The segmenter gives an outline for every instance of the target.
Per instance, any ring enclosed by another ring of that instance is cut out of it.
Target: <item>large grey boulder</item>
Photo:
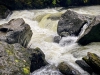
[[[70,10],[72,9],[68,10],[62,15],[62,16],[58,23],[57,31],[60,36],[64,37],[66,35],[62,36],[63,33],[69,33],[67,34],[72,35],[79,36],[78,41],[77,39],[77,43],[79,43],[81,45],[86,45],[92,42],[100,42],[100,15],[94,15],[90,14],[92,15],[86,14],[81,14],[74,11],[76,10]],[[83,34],[80,35],[80,34],[82,30],[82,28],[83,28],[84,31]],[[86,29],[84,29],[83,27],[86,26],[87,25]]]
[[[31,53],[32,53],[32,51],[26,48],[25,48],[19,44],[17,43],[13,44],[9,44],[5,42],[0,41],[0,75],[29,75],[30,73],[30,62],[29,58]]]
[[[0,41],[0,75],[29,75],[31,71],[32,72],[38,69],[39,69],[43,66],[46,66],[48,64],[46,60],[45,61],[45,57],[44,53],[40,50],[40,48],[33,49],[29,48],[25,48],[21,45],[18,43],[13,44],[9,44],[5,42]],[[30,56],[30,60],[29,58]]]
[[[43,66],[47,65],[48,63],[46,62],[44,53],[38,48],[34,49],[29,48],[25,48],[21,45],[19,43],[11,44],[5,43],[7,42],[0,41],[0,75],[29,75],[31,71],[32,72],[38,69],[39,69]]]
[[[29,25],[25,23],[25,21],[21,18],[17,18],[19,19],[13,19],[7,23],[6,23],[2,25],[0,25],[0,41],[4,41],[10,44],[16,43],[20,43],[22,46],[26,47],[28,44],[31,38],[32,34],[32,32]]]
[[[79,40],[78,38],[77,42],[82,45],[86,45],[92,42],[100,42],[100,15],[96,16],[95,17],[91,23],[90,26],[89,24],[83,35],[79,37]]]
[[[66,33],[66,32],[70,34],[70,35],[74,35],[78,36],[80,32],[82,27],[87,23],[89,24],[89,23],[93,18],[93,16],[81,14],[78,13],[73,10],[69,9],[71,10],[67,10],[61,17],[58,23],[57,31],[60,36],[62,33]]]
[[[11,14],[11,11],[9,9],[2,5],[0,5],[0,19],[4,19],[8,17],[7,16]]]

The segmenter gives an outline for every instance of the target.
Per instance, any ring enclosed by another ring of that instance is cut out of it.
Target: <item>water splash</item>
[[[61,41],[58,43],[62,46],[70,46],[74,44],[75,44],[76,40],[77,42],[78,37],[76,36],[69,36],[65,37],[62,37]]]
[[[44,67],[42,67],[42,68],[37,70],[30,74],[31,75],[64,75],[60,72],[58,71],[60,70],[57,70],[55,65],[48,65]]]

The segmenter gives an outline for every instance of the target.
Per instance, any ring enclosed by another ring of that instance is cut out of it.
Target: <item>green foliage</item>
[[[54,5],[56,5],[56,0],[53,0],[52,3]]]
[[[70,5],[71,4],[71,0],[67,0],[67,5]]]
[[[91,5],[95,5],[100,4],[100,0],[0,0],[0,4],[4,5],[11,9],[18,9],[31,8],[41,8],[54,7],[54,6],[57,7],[58,6],[63,7],[74,6],[78,6]]]
[[[83,0],[85,4],[86,2],[87,4],[88,0]]]

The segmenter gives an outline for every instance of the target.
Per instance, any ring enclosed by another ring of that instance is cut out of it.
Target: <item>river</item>
[[[78,37],[72,36],[66,37],[68,38],[63,38],[60,42],[59,44],[54,42],[53,43],[53,38],[58,35],[57,32],[57,24],[62,13],[63,13],[68,9],[62,9],[62,7],[59,8],[44,9],[34,10],[27,10],[13,11],[13,14],[11,15],[6,19],[0,21],[0,24],[7,23],[9,20],[17,18],[23,18],[27,24],[29,24],[33,33],[33,35],[29,44],[28,47],[34,48],[38,47],[41,48],[41,49],[44,53],[46,57],[47,62],[48,62],[52,65],[53,65],[57,66],[60,62],[64,61],[68,63],[76,69],[80,71],[79,72],[83,75],[89,75],[88,73],[84,71],[76,64],[75,63],[76,60],[80,60],[82,57],[87,55],[87,52],[92,52],[97,54],[100,55],[100,42],[96,43],[95,42],[85,46],[81,46],[74,42],[76,41]],[[90,6],[86,7],[72,8],[72,9],[79,13],[84,14],[96,15],[100,14],[100,7],[99,5],[97,6]],[[31,75],[49,75],[47,74],[40,74],[40,72],[37,72]],[[69,43],[65,41],[68,40],[66,41],[71,40],[73,41],[69,44]],[[50,74],[53,75],[57,75],[55,74]],[[50,71],[51,73],[51,70]]]

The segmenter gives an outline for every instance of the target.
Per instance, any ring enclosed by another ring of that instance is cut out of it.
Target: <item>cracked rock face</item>
[[[84,25],[84,24],[88,23],[89,25],[89,22],[93,20],[94,17],[89,15],[81,14],[78,13],[73,10],[67,10],[61,17],[58,23],[57,31],[60,36],[63,32],[66,33],[66,32],[70,34],[70,35],[74,35],[78,36],[81,30],[81,29]]]
[[[32,34],[32,32],[29,25],[25,23],[25,21],[21,18],[17,18],[19,19],[13,19],[7,23],[4,24],[0,26],[0,41],[4,41],[10,44],[16,43],[20,43],[22,46],[26,47],[28,44],[31,38]]]
[[[77,41],[80,45],[86,45],[92,42],[100,42],[100,15],[97,16],[96,15],[94,19],[91,23],[87,28],[82,36],[81,35]]]
[[[100,15],[81,14],[76,12],[75,11],[70,9],[71,10],[67,10],[61,17],[58,23],[57,31],[60,36],[64,33],[69,33],[67,34],[72,35],[79,36],[78,41],[77,39],[77,43],[79,43],[81,45],[86,45],[92,42],[100,42]],[[80,35],[80,33],[82,30],[82,29],[86,24],[87,26],[88,27],[84,30],[83,34]]]
[[[30,67],[29,69],[30,63],[29,59],[31,51],[25,48],[19,44],[17,43],[13,44],[9,44],[5,42],[0,41],[0,75],[29,75],[30,71]]]

